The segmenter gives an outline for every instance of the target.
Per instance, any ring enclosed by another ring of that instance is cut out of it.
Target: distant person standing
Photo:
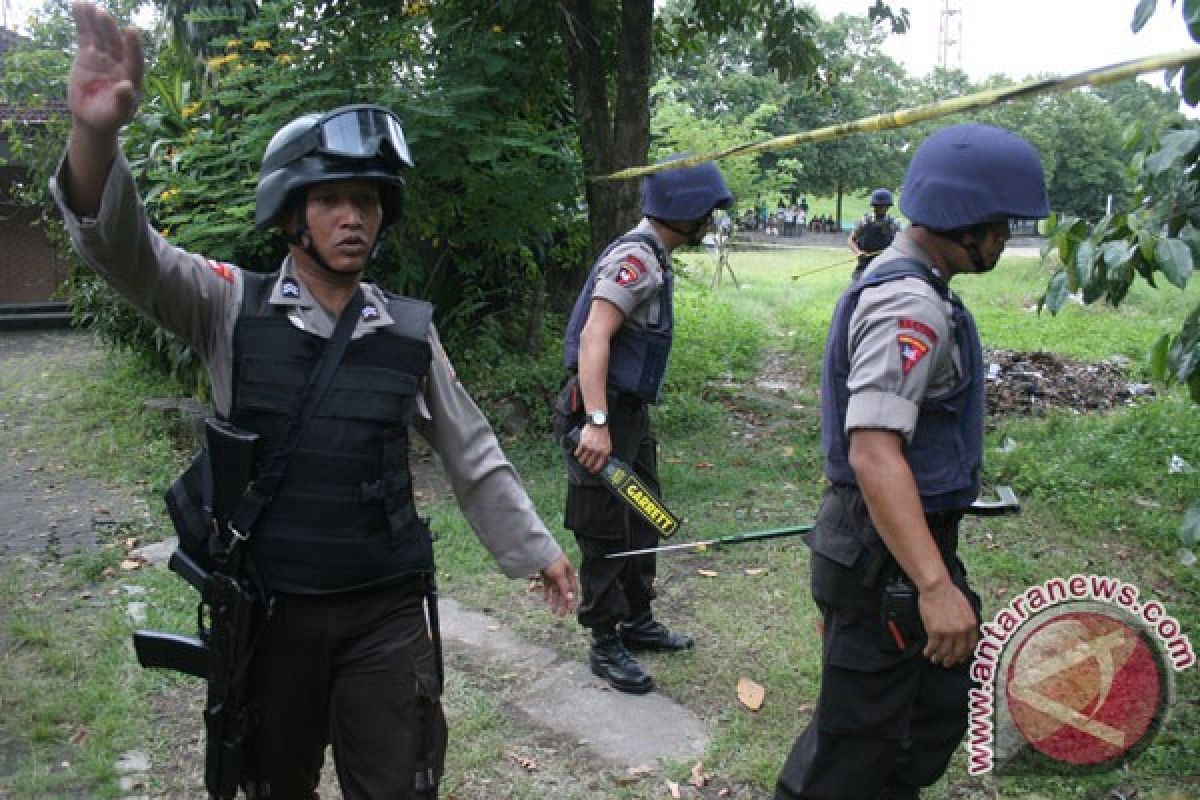
[[[858,259],[852,277],[856,281],[874,258],[891,244],[899,228],[895,220],[888,213],[893,203],[892,193],[887,188],[878,188],[872,192],[870,199],[874,217],[866,219],[858,224],[847,240],[847,244]]]

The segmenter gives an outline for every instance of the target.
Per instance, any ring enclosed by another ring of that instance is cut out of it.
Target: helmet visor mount
[[[335,109],[320,117],[312,129],[275,153],[270,160],[273,164],[263,164],[264,171],[275,165],[284,165],[313,154],[348,160],[381,160],[388,166],[397,169],[414,165],[399,119],[387,109],[374,105],[353,105]]]

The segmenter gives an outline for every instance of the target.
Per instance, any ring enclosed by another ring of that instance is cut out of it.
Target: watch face
[[[588,416],[590,423],[597,426],[604,426],[607,421],[607,416],[606,412],[600,411],[593,411]]]

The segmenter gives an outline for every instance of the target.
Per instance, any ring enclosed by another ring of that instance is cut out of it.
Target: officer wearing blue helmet
[[[972,316],[947,285],[958,273],[982,273],[994,268],[1010,236],[1010,219],[1046,217],[1048,211],[1043,170],[1037,151],[1021,137],[1005,130],[975,123],[946,127],[923,140],[910,163],[900,204],[911,223],[845,292],[835,308],[825,353],[822,377],[822,439],[828,485],[809,543],[812,550],[811,592],[823,616],[822,683],[814,717],[794,745],[779,776],[775,798],[913,799],[942,775],[967,726],[969,660],[978,639],[980,605],[957,553],[958,523],[978,493],[983,449],[984,374],[981,346]]]
[[[873,210],[873,217],[858,224],[848,238],[847,244],[857,258],[857,264],[852,276],[855,281],[875,257],[891,244],[899,229],[897,223],[888,213],[893,204],[893,197],[891,191],[885,188],[877,188],[871,193],[870,204]]]
[[[657,492],[656,443],[650,432],[648,406],[658,402],[673,338],[673,277],[670,255],[679,245],[701,243],[715,209],[729,209],[734,199],[715,163],[666,170],[646,177],[642,184],[642,221],[634,228],[611,243],[596,262],[574,306],[565,334],[565,364],[570,374],[555,407],[556,434],[581,427],[580,446],[567,457],[568,485],[564,524],[574,532],[581,551],[579,623],[592,632],[591,670],[620,691],[640,694],[651,691],[654,683],[629,650],[679,651],[693,647],[692,638],[672,632],[654,618],[651,608],[656,565],[654,555],[606,560],[611,552],[656,546],[658,532],[610,495],[595,476],[611,455],[625,461]]]

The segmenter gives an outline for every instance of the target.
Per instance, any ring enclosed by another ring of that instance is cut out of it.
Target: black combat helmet
[[[414,165],[399,120],[391,111],[376,105],[349,105],[321,114],[306,114],[286,124],[273,136],[264,153],[256,195],[256,227],[262,229],[274,223],[293,198],[294,193],[319,183],[348,180],[370,180],[380,185],[384,227],[395,221],[399,213],[400,191],[404,183],[400,171]]]

